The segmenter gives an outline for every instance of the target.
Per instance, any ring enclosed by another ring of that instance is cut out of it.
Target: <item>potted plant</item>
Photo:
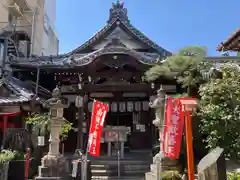
[[[9,162],[8,176],[8,180],[23,179],[24,179],[25,165],[25,154],[24,152],[20,152],[13,150],[8,150],[6,151],[11,152],[13,153],[13,157]]]
[[[9,179],[8,178],[9,162],[14,159],[15,155],[15,152],[10,150],[5,150],[5,149],[1,151],[0,154],[0,179],[5,180]]]

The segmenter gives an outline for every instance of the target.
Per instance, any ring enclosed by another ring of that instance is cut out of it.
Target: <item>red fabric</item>
[[[6,125],[6,128],[16,128],[15,124],[13,123],[8,122]],[[5,128],[4,127],[4,123],[2,120],[0,123],[0,128],[2,131],[3,136],[4,134]]]
[[[17,115],[21,113],[19,112],[8,112],[10,113],[6,113],[0,114],[0,115],[5,116],[17,116]]]
[[[93,104],[93,109],[92,113],[90,129],[89,133],[88,150],[89,154],[90,154],[93,156],[99,156],[100,152],[100,141],[102,133],[102,130],[104,123],[107,111],[108,111],[108,105],[101,102],[95,100]]]
[[[181,108],[180,99],[172,98],[168,98],[167,100],[167,104],[165,113],[165,125],[163,135],[163,140],[162,147],[164,155],[168,157],[173,159],[177,159],[179,157],[181,146],[182,137],[184,122],[184,117]]]

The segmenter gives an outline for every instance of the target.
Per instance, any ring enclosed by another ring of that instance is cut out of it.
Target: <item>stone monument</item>
[[[59,138],[62,125],[64,124],[65,120],[63,116],[63,112],[64,108],[68,107],[68,105],[63,103],[61,99],[61,94],[60,89],[57,87],[53,90],[52,94],[52,98],[46,101],[44,105],[50,109],[49,115],[50,121],[50,132],[49,145],[49,149],[48,154],[43,157],[41,161],[41,165],[39,167],[38,171],[38,175],[35,179],[41,180],[44,179],[65,179],[68,174],[68,168],[67,163],[64,157],[60,154],[59,150],[59,146],[60,138]]]
[[[201,180],[225,180],[227,179],[226,172],[226,165],[224,153],[222,148],[217,147],[209,153],[199,162],[198,167],[198,179]]]
[[[162,145],[161,139],[159,139],[160,143],[160,150],[153,158],[153,164],[151,164],[151,171],[145,174],[146,180],[154,180],[159,179],[160,172],[163,171],[168,170],[172,170],[176,168],[178,162],[176,161],[178,160],[171,160],[165,157],[161,149]],[[157,92],[157,97],[153,101],[149,103],[150,108],[153,108],[155,111],[155,118],[153,121],[153,123],[159,132],[163,132],[164,128],[165,107],[166,101],[166,94],[162,88],[162,85],[159,90]]]

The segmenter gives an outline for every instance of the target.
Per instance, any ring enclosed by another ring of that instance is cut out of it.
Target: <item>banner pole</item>
[[[120,150],[119,152],[120,146],[119,136],[120,134],[118,130],[117,135],[117,149],[118,163],[118,178],[119,180],[121,175],[120,174]],[[117,124],[119,127],[119,113],[117,113]],[[118,107],[119,105],[119,100],[118,102]]]
[[[89,129],[88,135],[89,133],[88,140],[86,150],[86,154],[84,160],[83,158],[83,163],[84,167],[83,170],[84,170],[82,178],[82,180],[87,180],[87,164],[88,158],[89,144],[89,138],[93,138],[91,137],[90,136],[90,129],[92,125],[92,116],[91,114],[91,119]],[[94,103],[96,102],[95,98],[93,101],[92,112],[93,114],[94,110]]]
[[[185,112],[185,122],[186,138],[187,155],[188,172],[188,179],[190,180],[194,180],[194,163],[193,150],[192,133],[192,129],[191,116],[189,112]]]
[[[163,151],[162,146],[163,148],[162,143],[162,139],[159,141],[161,142],[160,147],[160,155],[159,162],[160,160],[159,164],[160,168],[159,166],[160,175],[159,180],[162,180],[163,162],[164,155]],[[161,130],[162,132],[163,130],[163,129],[165,126],[165,119],[166,117],[165,112],[166,114],[167,99],[167,97],[169,96],[165,95],[164,105],[163,116],[163,121],[161,127],[162,125]],[[162,133],[163,135],[163,132]]]

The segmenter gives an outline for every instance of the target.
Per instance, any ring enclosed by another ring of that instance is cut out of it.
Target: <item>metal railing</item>
[[[23,11],[31,11],[31,8],[26,0],[10,0],[13,2],[19,5],[21,9],[22,7]]]

